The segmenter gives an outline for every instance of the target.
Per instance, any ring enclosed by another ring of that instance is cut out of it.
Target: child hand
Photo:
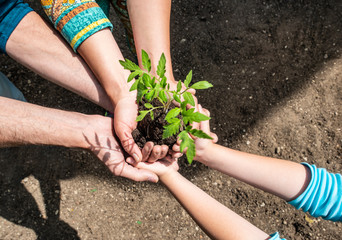
[[[152,172],[159,176],[160,179],[164,178],[174,172],[178,171],[179,167],[176,160],[169,157],[156,161],[152,163],[148,162],[142,162],[136,163],[133,158],[129,157],[126,161],[130,164],[137,168],[142,169],[144,169]]]
[[[199,129],[209,135],[214,139],[212,140],[200,138],[199,138],[192,136],[192,137],[195,141],[196,155],[193,160],[196,160],[205,164],[205,160],[206,158],[205,154],[210,147],[215,143],[218,141],[217,135],[214,133],[210,132],[210,129],[209,120],[206,121],[202,121],[199,126]],[[182,154],[180,151],[180,141],[179,141],[174,145],[172,149],[174,152],[172,155],[173,158],[179,158]],[[202,108],[201,105],[198,105],[198,111],[203,114],[207,116],[210,116],[210,112],[206,109]]]

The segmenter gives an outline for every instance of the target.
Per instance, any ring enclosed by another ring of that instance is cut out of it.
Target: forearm
[[[0,146],[13,146],[26,144],[49,145],[56,145],[68,147],[79,147],[86,148],[88,145],[84,137],[85,130],[88,126],[88,123],[86,115],[73,112],[68,112],[39,106],[24,102],[18,101],[3,97],[0,97]]]
[[[127,79],[130,73],[128,70],[124,70],[124,68],[120,65],[119,61],[124,59],[120,50],[112,34],[109,29],[102,29],[104,30],[95,33],[84,41],[79,47],[78,51],[83,58],[87,63],[101,83],[108,95],[114,105],[122,96],[129,93],[130,84],[127,83]]]
[[[161,180],[169,190],[197,223],[211,238],[218,239],[266,239],[268,235],[241,217],[211,197],[179,174],[179,173],[175,171],[164,177],[160,177]]]
[[[80,95],[110,111],[113,111],[113,107],[106,93],[84,61],[76,54],[72,50],[59,35],[51,28],[36,13],[32,12],[26,15],[11,35],[7,43],[6,48],[8,55],[14,59],[48,80],[68,89]]]
[[[255,155],[242,152],[223,147],[215,144],[207,153],[203,159],[206,159],[205,164],[210,167],[249,184],[253,186],[276,195],[288,201],[296,198],[305,190],[310,181],[310,171],[303,165],[289,161]]]
[[[152,64],[152,71],[155,72],[161,54],[164,53],[166,58],[166,75],[169,80],[174,80],[172,68],[170,49],[170,22],[171,0],[127,0],[128,11],[133,30],[135,43],[139,63],[141,67],[141,49],[144,49],[150,56]]]

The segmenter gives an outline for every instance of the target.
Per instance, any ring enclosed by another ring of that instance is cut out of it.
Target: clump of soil
[[[132,134],[135,141],[140,148],[143,148],[146,142],[151,141],[156,145],[166,145],[171,147],[175,144],[177,140],[175,136],[170,137],[165,139],[162,138],[164,128],[162,127],[168,124],[165,118],[166,114],[162,108],[158,108],[153,111],[154,115],[154,120],[152,120],[150,114],[147,114],[143,120],[138,123],[137,127]],[[156,98],[150,103],[154,106],[163,106]],[[146,110],[145,106],[143,105],[147,102],[143,101],[139,103],[139,111]],[[169,110],[174,109],[175,105],[171,103]]]

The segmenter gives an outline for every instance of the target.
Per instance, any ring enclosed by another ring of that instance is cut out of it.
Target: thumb
[[[116,133],[116,134],[120,140],[121,144],[123,148],[129,155],[133,157],[136,162],[140,162],[142,159],[142,154],[140,149],[136,143],[135,142],[133,138],[131,129],[129,127],[122,125],[121,125]]]
[[[201,130],[206,133],[209,134],[210,134],[210,127],[209,120],[205,120],[207,121],[202,121],[200,124],[200,130]],[[203,106],[199,105],[199,112],[209,117],[210,116],[210,112],[206,109],[201,107]]]

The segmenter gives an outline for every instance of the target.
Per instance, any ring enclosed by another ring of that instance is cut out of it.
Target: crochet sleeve
[[[97,1],[91,0],[41,0],[41,4],[46,14],[51,21],[57,31],[59,31],[71,46],[75,52],[81,43],[90,36],[95,33],[105,28],[109,28],[112,29],[113,27],[106,15],[96,2]]]
[[[335,174],[327,172],[327,170],[323,168],[318,168],[314,165],[310,165],[306,163],[301,163],[310,169],[311,175],[311,179],[309,184],[305,191],[297,198],[289,202],[289,203],[299,210],[301,207],[304,212],[308,212],[314,217],[321,217],[324,219],[334,221],[342,221],[342,178],[341,174]]]

